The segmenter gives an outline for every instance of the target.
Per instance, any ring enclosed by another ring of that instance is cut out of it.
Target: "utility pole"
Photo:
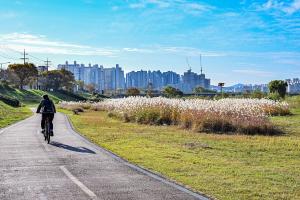
[[[28,60],[30,59],[25,57],[29,54],[25,52],[25,48],[23,52],[23,57],[19,59],[23,60],[25,66],[26,62],[26,60]]]
[[[49,64],[52,62],[48,60],[48,57],[46,61],[44,61],[46,65],[47,69],[48,72]]]

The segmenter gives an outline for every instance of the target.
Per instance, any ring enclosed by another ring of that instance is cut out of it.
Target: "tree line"
[[[67,90],[72,90],[75,82],[74,75],[70,72],[64,69],[60,70],[54,70],[42,72],[39,72],[37,68],[34,64],[30,63],[23,64],[10,64],[7,69],[0,71],[0,77],[1,81],[14,86],[15,87],[20,89],[24,89],[24,86],[28,86],[31,88],[41,88],[44,90],[51,90],[49,89],[58,90],[62,89]]]
[[[31,88],[36,88],[46,90],[65,90],[72,91],[76,84],[81,90],[85,89],[90,92],[95,92],[96,86],[92,84],[86,85],[81,81],[76,82],[73,73],[64,69],[39,72],[37,68],[34,64],[30,63],[23,64],[10,64],[6,70],[0,70],[0,80],[16,87],[20,89],[24,89],[24,86],[28,86]],[[274,80],[269,83],[269,98],[275,99],[284,98],[286,94],[287,82],[280,80]],[[179,97],[183,96],[183,92],[176,88],[170,86],[166,86],[162,91],[162,95],[168,97]],[[206,93],[217,93],[214,91],[205,89],[205,88],[199,86],[194,89],[193,93],[196,95]],[[140,95],[140,90],[136,88],[129,88],[126,92],[126,96],[136,96]],[[253,94],[256,98],[261,97],[265,97],[263,93],[259,91],[254,91]],[[153,94],[152,87],[148,87],[147,96],[152,96]]]

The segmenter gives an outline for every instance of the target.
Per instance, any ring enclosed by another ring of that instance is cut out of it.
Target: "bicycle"
[[[50,120],[48,115],[45,120],[45,127],[44,131],[45,129],[44,134],[44,136],[45,142],[46,140],[49,145],[50,141],[51,133],[50,126],[51,128],[50,124]]]

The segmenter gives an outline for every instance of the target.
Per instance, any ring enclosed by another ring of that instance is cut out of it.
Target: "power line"
[[[3,49],[4,48],[19,54],[23,54],[23,52],[19,51],[16,50],[6,46],[7,45],[1,45]]]
[[[3,45],[0,46],[3,50],[4,48],[19,54],[23,55],[23,57],[19,59],[22,59],[24,62],[25,65],[27,59],[28,61],[30,59],[28,58],[29,56],[30,57],[36,60],[44,63],[48,65],[49,67],[49,63],[51,63],[52,62],[48,60],[48,57],[47,60],[48,61],[44,61],[44,59],[42,59],[38,57],[37,57],[25,52],[25,48],[23,52],[18,51]],[[12,58],[15,60],[18,60],[14,58]],[[28,57],[27,58],[25,57],[28,56]],[[46,63],[44,62],[48,62]]]
[[[18,60],[18,58],[10,56],[10,55],[4,52],[4,50],[1,50],[0,53],[3,55],[0,55],[2,57],[6,58],[7,59],[14,60]],[[2,49],[3,49],[3,48],[2,47]]]
[[[32,54],[26,54],[29,56],[33,58],[42,62],[44,62],[44,60],[37,57],[30,55]]]
[[[3,54],[1,55],[0,53],[0,56],[6,59],[13,60],[19,60],[16,58],[11,57],[6,54],[1,53]]]

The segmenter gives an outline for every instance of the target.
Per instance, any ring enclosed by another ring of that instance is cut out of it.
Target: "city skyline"
[[[155,71],[147,70],[132,71],[125,74],[121,66],[118,64],[114,67],[107,68],[102,65],[96,64],[92,65],[90,62],[87,66],[84,64],[80,64],[76,61],[72,62],[67,61],[63,64],[59,64],[57,67],[58,70],[64,69],[69,71],[73,74],[76,81],[82,81],[86,85],[93,84],[96,90],[102,93],[106,91],[113,91],[122,90],[124,91],[129,88],[147,89],[151,86],[151,89],[159,91],[163,89],[164,87],[169,86],[175,87],[183,92],[188,94],[193,93],[194,88],[201,86],[201,87],[206,89],[210,89],[210,84],[211,80],[207,79],[201,68],[201,74],[194,73],[191,69],[188,70],[181,75],[169,70],[164,72],[159,70]],[[38,66],[41,72],[48,70],[48,66]]]
[[[300,0],[283,1],[279,0],[267,0],[253,1],[245,0],[237,2],[229,1],[213,1],[203,0],[199,1],[185,0],[130,0],[126,1],[118,0],[109,1],[89,0],[75,0],[71,3],[56,0],[40,2],[29,0],[18,0],[14,1],[0,0],[1,7],[0,12],[0,62],[21,62],[19,52],[25,48],[30,55],[29,60],[40,66],[48,57],[52,62],[52,69],[66,60],[77,60],[83,63],[100,63],[106,66],[113,66],[119,62],[125,69],[125,73],[142,69],[172,71],[182,74],[191,66],[193,71],[200,73],[199,55],[202,54],[204,71],[212,80],[213,86],[220,82],[224,82],[228,85],[233,85],[237,83],[253,84],[266,83],[274,79],[286,79],[300,76],[300,19]],[[185,61],[188,57],[189,63]]]

